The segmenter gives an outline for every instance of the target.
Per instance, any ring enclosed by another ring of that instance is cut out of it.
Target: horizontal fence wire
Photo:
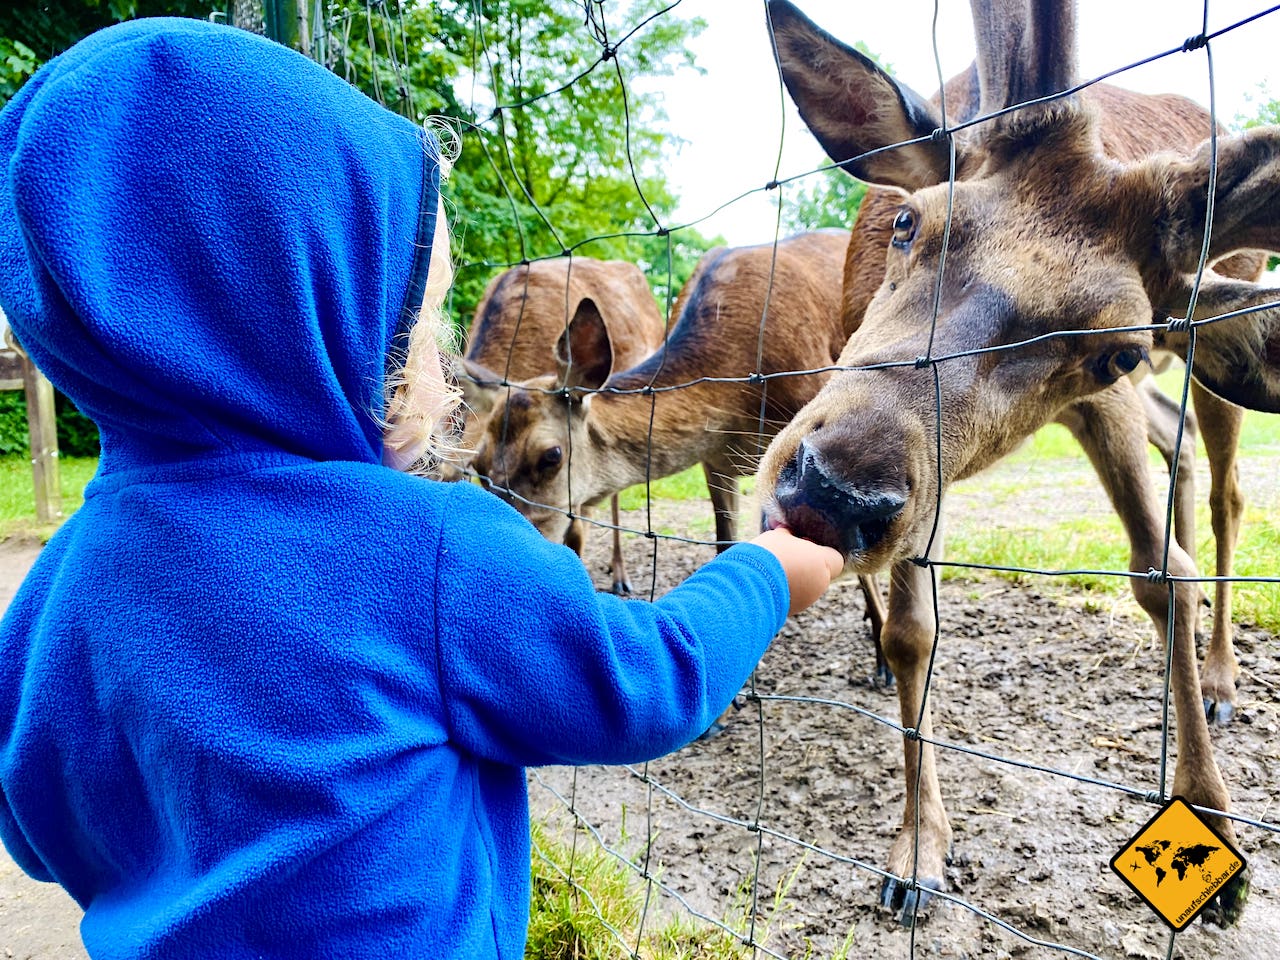
[[[677,787],[642,768],[628,765],[620,771],[646,789],[644,836],[633,838],[643,853],[637,857],[609,838],[603,825],[581,813],[581,793],[592,789],[574,776],[571,790],[562,793],[542,771],[530,771],[530,786],[546,795],[571,818],[576,833],[580,832],[644,885],[645,897],[635,929],[624,929],[606,919],[589,886],[571,865],[567,870],[539,846],[533,855],[588,903],[617,944],[618,955],[639,958],[651,955],[645,938],[658,925],[648,897],[654,892],[687,916],[741,944],[752,955],[785,959],[809,954],[779,952],[755,930],[762,884],[760,863],[764,838],[881,882],[894,883],[909,891],[922,891],[922,877],[896,874],[876,864],[872,855],[853,855],[770,826],[765,800],[772,790],[785,789],[788,771],[769,772],[766,760],[767,708],[790,705],[809,710],[851,715],[888,732],[924,757],[924,747],[1000,769],[1061,779],[1096,793],[1117,795],[1153,808],[1169,799],[1166,766],[1172,732],[1170,717],[1170,683],[1176,614],[1174,607],[1175,588],[1181,584],[1231,583],[1280,584],[1280,573],[1275,576],[1176,575],[1168,569],[1168,542],[1171,537],[1174,483],[1170,481],[1164,564],[1144,571],[1063,568],[1050,569],[935,559],[930,548],[910,560],[934,587],[929,601],[935,627],[920,711],[913,724],[906,724],[849,701],[794,692],[761,692],[754,677],[738,700],[755,708],[758,731],[753,816],[735,816],[685,798]],[[948,632],[939,608],[935,572],[943,568],[967,572],[1057,578],[1072,576],[1109,577],[1168,588],[1170,617],[1165,646],[1160,741],[1159,772],[1154,782],[1125,782],[1093,776],[987,750],[929,733],[926,716],[934,680],[933,657]],[[678,224],[664,223],[642,190],[640,174],[631,163],[630,176],[653,226],[575,238],[567,227],[558,227],[536,201],[516,169],[506,137],[507,121],[535,104],[559,98],[599,70],[611,70],[624,97],[624,127],[620,134],[631,157],[632,121],[626,98],[627,86],[639,78],[625,75],[619,54],[631,45],[645,43],[645,29],[678,10],[681,0],[660,7],[628,23],[611,22],[617,6],[598,0],[582,0],[582,28],[598,47],[598,55],[588,63],[567,68],[563,81],[536,95],[507,99],[496,97],[486,116],[462,134],[463,149],[482,151],[512,210],[521,256],[507,263],[482,260],[459,263],[459,269],[490,275],[567,257],[571,264],[584,248],[604,240],[665,238],[667,263],[665,321],[667,332],[674,326],[672,240],[684,231],[694,230],[725,210],[757,193],[782,193],[785,187],[849,164],[860,163],[890,151],[945,140],[951,151],[950,193],[955,193],[955,138],[1012,113],[1080,93],[1098,83],[1159,60],[1204,50],[1212,85],[1212,41],[1232,31],[1251,27],[1280,6],[1268,7],[1210,34],[1205,25],[1188,39],[1077,84],[1064,91],[963,119],[952,118],[944,102],[942,126],[928,135],[890,145],[792,175],[781,175],[781,142],[773,177],[758,187],[725,199],[709,199],[707,213]],[[945,262],[939,266],[927,353],[864,365],[822,364],[799,370],[764,372],[763,356],[769,337],[769,306],[775,292],[773,270],[756,335],[756,369],[731,376],[709,375],[659,382],[670,344],[665,338],[658,351],[663,358],[653,379],[639,387],[530,384],[511,375],[510,363],[493,378],[471,377],[477,385],[499,389],[507,403],[517,391],[556,395],[566,402],[599,395],[648,397],[647,465],[652,463],[658,399],[703,385],[736,385],[761,392],[756,451],[764,449],[775,430],[767,423],[765,399],[769,385],[789,378],[847,376],[913,367],[934,377],[935,468],[941,481],[941,454],[946,404],[938,372],[947,365],[1000,354],[1023,352],[1060,341],[1119,333],[1186,334],[1194,348],[1196,332],[1226,321],[1280,310],[1280,298],[1210,316],[1196,316],[1195,295],[1207,266],[1208,236],[1212,221],[1207,218],[1205,244],[1186,317],[1170,317],[1162,322],[1107,329],[1055,330],[1013,342],[934,353],[934,332],[940,321],[940,293]],[[754,850],[748,882],[750,898],[749,916],[737,925],[694,903],[702,897],[660,878],[648,859],[655,846],[654,816],[657,803],[668,804],[699,820],[743,833],[743,848]],[[530,499],[514,488],[464,467],[463,474],[493,490],[520,509],[549,514],[648,541],[651,550],[650,597],[656,592],[662,544],[724,547],[729,541],[682,536],[654,529],[650,485],[656,478],[646,465],[646,525],[641,527],[589,517],[573,498],[573,444],[565,452],[564,469],[570,478],[569,506]],[[1001,904],[976,904],[947,890],[932,890],[931,896],[1017,938],[1023,944],[1063,956],[1103,959],[1069,943],[1043,937],[1001,913]],[[365,10],[370,43],[383,49],[395,65],[396,97],[402,99],[403,67],[412,54],[405,45],[402,24],[397,45],[396,21],[386,3],[370,3]],[[486,42],[485,5],[475,0],[471,9],[474,56],[471,73],[476,77],[495,71],[495,55]],[[351,69],[341,50],[343,31],[350,32],[351,16],[347,11],[314,32],[326,39],[325,54],[333,70]],[[1272,835],[1280,833],[1278,822],[1233,811],[1199,807],[1200,811]],[[534,250],[521,224],[519,205],[527,206],[550,234],[553,249]],[[1190,363],[1180,405],[1177,445],[1184,442]],[[908,959],[928,953],[912,925],[905,953]],[[573,308],[566,280],[562,322],[566,330]],[[933,505],[935,534],[943,511],[940,493]],[[1169,935],[1166,956],[1173,957],[1178,935]],[[1211,93],[1210,122],[1216,127],[1218,117]],[[779,103],[788,96],[779,77]],[[491,134],[495,147],[475,133]],[[775,258],[780,231],[780,222],[774,238]],[[843,811],[833,808],[831,818],[840,819]],[[942,77],[935,36],[934,53]],[[752,6],[753,12],[763,12],[761,4]],[[324,18],[317,4],[316,20]],[[486,112],[472,106],[477,117]],[[1171,469],[1176,480],[1176,456]],[[948,206],[947,232],[952,221]]]

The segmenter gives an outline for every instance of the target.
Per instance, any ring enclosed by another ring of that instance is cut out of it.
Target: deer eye
[[[553,446],[544,451],[539,459],[538,466],[540,470],[545,471],[553,469],[557,467],[561,464],[563,457],[561,446]]]
[[[892,223],[893,232],[891,242],[894,247],[900,249],[905,249],[914,238],[917,228],[917,218],[913,210],[907,207],[902,207],[897,213]]]
[[[1143,362],[1147,359],[1147,350],[1137,347],[1128,347],[1101,354],[1095,362],[1095,374],[1100,381],[1110,384],[1131,373]]]

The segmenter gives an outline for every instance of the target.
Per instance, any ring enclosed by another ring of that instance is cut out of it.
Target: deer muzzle
[[[799,536],[835,548],[847,557],[871,552],[884,540],[892,522],[903,510],[907,503],[907,492],[891,480],[864,482],[842,477],[807,440],[801,440],[794,455],[780,469],[774,491],[778,513],[766,519],[766,526],[785,525]]]

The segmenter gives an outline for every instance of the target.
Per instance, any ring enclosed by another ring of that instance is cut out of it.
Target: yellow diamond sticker
[[[1176,797],[1163,807],[1111,861],[1111,868],[1167,923],[1177,932],[1188,926],[1229,880],[1245,868],[1245,861],[1238,851],[1203,820],[1183,798]]]

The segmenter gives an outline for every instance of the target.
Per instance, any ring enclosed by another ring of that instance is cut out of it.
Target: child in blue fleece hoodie
[[[653,604],[597,594],[575,555],[544,540],[509,505],[469,484],[440,484],[402,470],[429,455],[435,424],[452,402],[438,366],[439,289],[447,283],[435,141],[299,55],[250,34],[197,21],[151,19],[98,32],[40,70],[0,114],[0,303],[31,358],[101,427],[102,461],[81,508],[49,543],[0,624],[0,837],[31,876],[63,885],[83,908],[82,939],[93,958],[521,957],[530,895],[526,765],[640,761],[676,749],[707,727],[731,699],[788,613],[817,599],[841,564],[838,554],[775,531],[726,552]]]

